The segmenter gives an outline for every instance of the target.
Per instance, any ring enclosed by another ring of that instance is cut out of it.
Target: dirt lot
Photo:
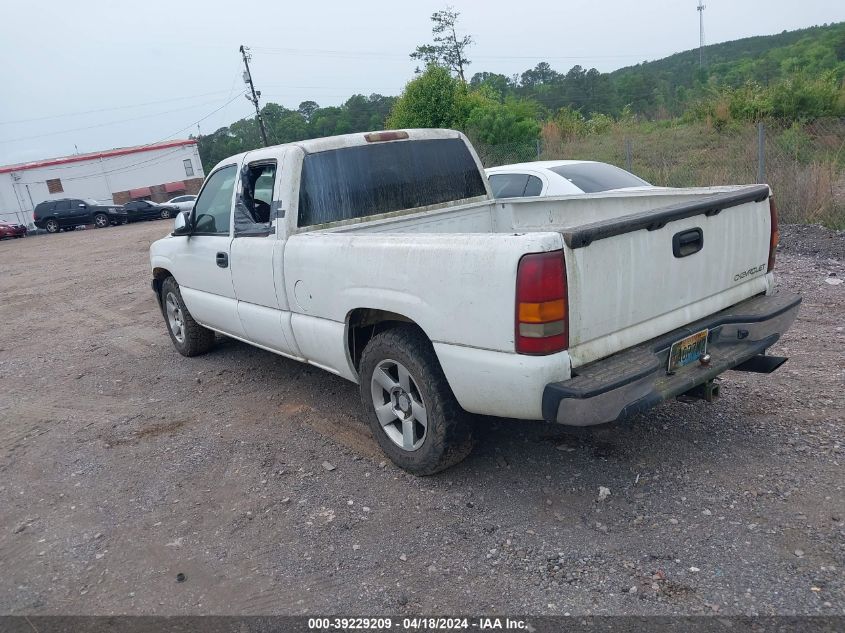
[[[512,421],[478,419],[479,446],[466,463],[432,478],[416,479],[386,463],[362,422],[356,386],[323,372],[224,338],[208,356],[187,360],[173,351],[149,287],[147,248],[170,227],[156,222],[0,242],[0,613],[43,614],[335,613],[368,615],[421,613],[838,614],[845,614],[845,285],[827,284],[829,272],[845,278],[840,235],[820,234],[836,250],[804,248],[817,242],[806,229],[791,247],[789,226],[778,265],[781,286],[805,296],[799,320],[774,351],[792,358],[774,375],[725,374],[722,399],[713,405],[672,402],[624,424],[586,430]],[[599,502],[600,485],[612,494]]]

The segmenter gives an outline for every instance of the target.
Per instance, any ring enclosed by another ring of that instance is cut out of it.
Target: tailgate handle
[[[701,228],[695,228],[686,230],[675,234],[672,240],[673,253],[674,257],[679,258],[686,257],[700,251],[703,247],[703,232]]]

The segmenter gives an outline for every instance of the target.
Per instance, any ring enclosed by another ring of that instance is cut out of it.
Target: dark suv
[[[114,205],[100,205],[96,201],[88,199],[58,199],[41,202],[34,208],[33,219],[35,225],[46,230],[51,233],[55,233],[63,229],[72,229],[79,225],[92,224],[98,228],[104,228],[114,224],[123,224],[127,222],[127,213],[121,207]]]

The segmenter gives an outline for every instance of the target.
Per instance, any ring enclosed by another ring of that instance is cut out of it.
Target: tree
[[[315,101],[307,100],[300,103],[298,107],[298,111],[303,117],[306,121],[310,123],[312,117],[315,111],[319,109],[319,105]]]
[[[472,108],[467,119],[465,131],[474,138],[487,144],[494,144],[517,143],[537,140],[540,130],[540,126],[536,117],[535,106],[530,102],[509,98],[503,104],[488,99]]]
[[[408,83],[402,94],[395,103],[387,122],[389,128],[423,128],[460,127],[461,121],[461,95],[466,93],[466,86],[460,80],[453,78],[447,69],[438,65],[430,65],[421,75]]]
[[[528,70],[522,73],[521,78],[521,85],[527,87],[534,87],[540,85],[550,84],[560,81],[561,75],[552,69],[547,62],[539,62],[534,69]]]
[[[424,62],[425,66],[435,65],[442,66],[457,74],[462,82],[466,82],[464,69],[471,63],[465,54],[466,49],[473,43],[470,35],[466,35],[459,39],[457,35],[456,24],[460,13],[455,11],[451,6],[446,9],[433,13],[431,17],[432,23],[433,44],[420,45],[410,54],[410,58]],[[421,72],[418,67],[417,72]]]
[[[477,89],[484,87],[496,95],[497,99],[501,102],[508,95],[512,87],[510,79],[504,75],[490,72],[481,72],[473,75],[470,81],[470,88]]]

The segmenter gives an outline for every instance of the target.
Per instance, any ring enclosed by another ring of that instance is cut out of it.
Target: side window
[[[55,211],[62,212],[66,212],[70,210],[71,206],[70,200],[61,200],[56,203]]]
[[[524,196],[529,197],[540,196],[542,189],[542,182],[539,177],[533,176],[529,176],[527,184],[524,191]]]
[[[528,182],[529,176],[524,174],[494,174],[488,177],[494,198],[501,198],[522,197]]]
[[[193,233],[220,234],[228,234],[232,207],[232,200],[237,172],[236,166],[230,165],[215,172],[209,177],[194,207],[193,226]]]
[[[274,193],[277,165],[273,162],[254,163],[246,166],[241,170],[241,193],[236,202],[234,224],[235,235],[266,235],[272,231]]]

